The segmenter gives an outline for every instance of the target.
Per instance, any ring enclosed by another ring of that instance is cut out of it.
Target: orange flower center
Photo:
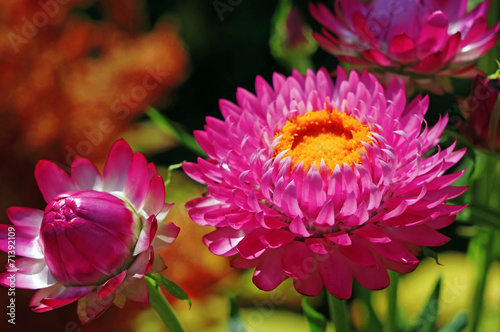
[[[287,120],[286,124],[280,131],[276,133],[275,137],[282,136],[274,151],[275,156],[284,150],[288,150],[283,157],[291,156],[293,165],[304,161],[304,168],[308,168],[315,163],[318,168],[322,159],[331,171],[337,165],[345,163],[351,166],[355,163],[361,164],[361,152],[365,150],[361,142],[371,143],[371,139],[368,137],[370,130],[368,126],[349,115],[333,110],[309,111],[304,115],[299,115],[292,119]]]

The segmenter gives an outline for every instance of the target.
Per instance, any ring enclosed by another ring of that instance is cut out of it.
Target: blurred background
[[[15,205],[44,209],[44,203],[35,182],[33,172],[38,159],[49,159],[68,171],[74,156],[83,155],[101,167],[113,142],[123,136],[135,151],[143,152],[165,175],[167,166],[187,160],[194,161],[198,155],[184,147],[175,131],[160,130],[144,112],[152,104],[177,127],[189,133],[203,128],[206,116],[221,117],[217,102],[222,98],[234,101],[237,86],[253,91],[256,74],[270,82],[273,71],[289,75],[291,68],[324,67],[333,72],[338,64],[335,58],[317,48],[306,25],[319,28],[308,14],[307,1],[296,1],[296,7],[291,13],[278,10],[278,2],[261,0],[148,0],[1,0],[0,8],[0,223],[9,223],[4,212],[7,207]],[[202,193],[205,189],[177,170],[168,189],[167,201],[177,203],[167,219],[181,227],[181,233],[175,243],[161,253],[169,267],[165,274],[183,288],[194,301],[191,309],[184,303],[171,300],[188,331],[231,331],[228,319],[231,315],[230,298],[241,308],[241,316],[247,331],[306,331],[307,326],[300,307],[301,299],[287,282],[271,293],[260,292],[251,282],[251,271],[242,272],[231,269],[227,259],[212,255],[201,242],[201,237],[211,230],[190,222],[183,204]],[[460,311],[466,309],[469,296],[468,283],[473,274],[465,255],[470,227],[457,223],[444,231],[454,241],[438,249],[441,266],[428,259],[413,273],[402,278],[400,287],[403,319],[415,322],[439,275],[443,277],[440,299],[439,325],[443,325]],[[7,288],[0,288],[0,331],[7,331],[149,331],[164,331],[161,321],[149,307],[129,301],[123,309],[113,307],[97,320],[84,326],[77,320],[76,303],[60,309],[40,314],[33,313],[28,307],[33,290],[16,290],[16,326],[8,324],[6,316]],[[500,326],[500,267],[497,261],[488,277],[487,289],[484,332]],[[431,125],[444,110],[459,118],[459,108],[448,108],[454,101],[453,96],[431,96],[432,110],[427,115]],[[363,305],[354,301],[350,305],[352,317],[359,328],[365,324]],[[385,313],[384,291],[375,294],[372,299],[381,318]],[[459,94],[467,95],[471,82],[457,82]],[[317,297],[312,303],[327,315],[323,297]],[[6,261],[6,254],[1,252],[0,262]]]

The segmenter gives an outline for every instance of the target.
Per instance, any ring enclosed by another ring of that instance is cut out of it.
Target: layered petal
[[[207,121],[206,129],[197,135],[211,158],[183,165],[186,173],[194,179],[208,185],[208,193],[187,203],[188,213],[197,224],[217,228],[204,237],[204,242],[215,255],[234,256],[231,266],[244,269],[255,268],[253,282],[265,291],[276,288],[285,278],[291,278],[297,291],[306,295],[318,295],[323,287],[341,300],[351,297],[352,280],[356,279],[365,288],[377,290],[389,285],[388,269],[404,273],[412,272],[419,262],[414,254],[422,246],[438,246],[449,240],[437,230],[450,224],[463,207],[446,205],[446,200],[462,193],[466,188],[451,186],[464,172],[445,174],[448,169],[459,161],[465,151],[454,151],[455,145],[429,153],[436,146],[447,122],[447,117],[440,119],[432,129],[423,122],[429,99],[418,97],[407,104],[404,83],[394,78],[385,89],[369,72],[346,74],[340,67],[335,85],[323,69],[318,72],[308,71],[304,76],[295,71],[290,78],[275,74],[272,87],[257,79],[255,96],[242,89],[237,94],[237,104],[225,101],[220,103],[224,121]],[[403,32],[399,33],[400,44],[393,44],[392,51],[403,56],[418,55],[418,49],[426,47],[432,56],[434,47],[445,45],[442,29],[448,24],[442,12],[428,18],[428,26],[417,44]],[[364,6],[337,22],[353,22],[364,27]],[[373,63],[384,63],[390,58],[376,50],[365,53]],[[224,140],[224,155],[219,145],[223,137],[231,137]],[[345,2],[339,2],[341,10],[349,10]],[[337,33],[344,33],[343,27],[332,27]],[[375,36],[365,35],[367,40]]]
[[[160,272],[166,268],[163,259],[154,253],[153,248],[162,248],[171,244],[179,234],[179,228],[173,223],[162,222],[158,225],[157,218],[163,221],[173,204],[165,203],[165,185],[153,164],[149,164],[141,153],[134,153],[124,140],[119,140],[112,147],[102,176],[94,165],[86,158],[76,157],[71,166],[71,176],[50,161],[40,161],[35,170],[35,177],[44,198],[48,203],[44,211],[20,207],[11,207],[6,212],[13,225],[0,225],[0,249],[14,255],[13,244],[15,240],[15,255],[25,256],[7,264],[7,273],[0,273],[0,283],[11,288],[11,283],[20,288],[39,289],[32,299],[30,304],[35,312],[44,312],[78,301],[78,315],[83,324],[99,316],[114,302],[119,306],[123,306],[126,296],[137,302],[148,303],[147,284],[143,278],[148,271]]]
[[[388,72],[402,77],[413,85],[439,94],[450,88],[446,80],[437,81],[434,76],[451,76],[464,77],[470,73],[474,65],[467,63],[477,59],[488,51],[496,42],[500,23],[488,29],[487,14],[490,5],[489,1],[480,2],[473,10],[467,12],[466,1],[439,0],[419,1],[368,1],[356,0],[348,2],[338,0],[331,10],[321,3],[309,5],[311,14],[323,26],[322,33],[313,33],[320,46],[337,57],[341,61],[354,66],[373,67],[382,72],[379,77],[384,78],[383,72]]]

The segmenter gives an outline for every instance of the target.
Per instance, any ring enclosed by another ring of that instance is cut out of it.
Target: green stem
[[[483,303],[484,293],[488,271],[492,261],[492,255],[491,255],[495,233],[495,231],[489,228],[485,228],[484,233],[479,235],[480,236],[484,235],[486,238],[481,243],[481,248],[479,249],[480,255],[476,259],[476,275],[474,287],[474,291],[471,306],[470,325],[470,332],[475,332],[477,331],[482,311]]]
[[[397,297],[399,278],[399,273],[391,271],[389,272],[391,283],[387,290],[388,302],[388,310],[385,325],[384,332],[397,332],[397,326],[396,324],[397,320]]]
[[[350,320],[346,300],[340,300],[335,297],[326,290],[327,296],[329,309],[330,313],[330,317],[333,323],[336,332],[350,332]]]
[[[175,313],[167,300],[163,294],[158,284],[155,280],[150,277],[146,275],[145,279],[148,285],[149,297],[151,307],[158,313],[162,320],[164,324],[170,332],[185,332]]]
[[[207,156],[203,149],[200,147],[192,135],[187,133],[173,124],[157,110],[153,107],[149,107],[146,111],[146,115],[164,132],[169,135],[173,135],[181,144],[195,153],[204,158],[208,157]]]

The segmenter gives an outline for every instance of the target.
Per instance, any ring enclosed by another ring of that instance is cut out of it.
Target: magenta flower
[[[204,131],[194,132],[197,141],[209,156],[206,160],[199,158],[197,163],[184,163],[184,171],[196,181],[209,185],[205,196],[189,201],[186,206],[192,219],[200,225],[215,226],[216,230],[204,237],[204,242],[215,255],[235,257],[231,264],[238,269],[256,267],[252,281],[263,290],[272,290],[287,278],[292,278],[297,291],[306,295],[317,295],[324,286],[332,294],[341,299],[350,298],[353,277],[368,289],[381,289],[389,284],[388,269],[404,273],[413,271],[419,262],[416,257],[421,246],[439,246],[450,240],[436,230],[448,226],[463,207],[446,205],[445,201],[461,194],[466,188],[450,186],[463,172],[444,175],[464,154],[464,150],[454,151],[454,145],[425,157],[438,143],[448,118],[440,119],[434,127],[421,130],[429,99],[419,97],[406,106],[404,86],[394,78],[386,90],[366,71],[359,76],[354,70],[348,78],[340,67],[335,86],[325,69],[302,76],[297,71],[289,78],[275,73],[272,87],[259,77],[256,81],[256,95],[242,89],[237,91],[237,105],[222,99],[220,106],[224,121],[209,117]]]
[[[476,75],[475,64],[470,62],[477,59],[488,51],[496,42],[500,23],[490,28],[486,19],[491,0],[483,1],[471,11],[467,13],[467,0],[428,0],[424,1],[404,0],[399,1],[377,0],[370,1],[350,0],[337,0],[335,4],[333,14],[324,4],[310,5],[311,14],[323,25],[322,35],[315,33],[314,37],[324,49],[338,57],[341,62],[367,67],[372,67],[413,78],[412,83],[423,86],[435,92],[442,92],[443,86],[429,75],[472,77]]]
[[[8,286],[13,279],[17,288],[39,289],[32,298],[30,304],[35,312],[42,312],[63,306],[78,300],[78,316],[83,323],[100,315],[113,303],[122,306],[126,297],[139,302],[148,303],[148,290],[144,275],[149,272],[158,272],[166,268],[162,258],[153,250],[171,244],[180,230],[174,223],[161,223],[173,204],[165,204],[165,190],[163,180],[157,173],[155,166],[148,163],[142,154],[133,152],[125,140],[119,140],[112,146],[102,177],[97,168],[87,159],[78,156],[72,163],[70,176],[52,162],[43,160],[38,163],[35,170],[35,176],[42,195],[48,204],[44,211],[22,207],[12,207],[7,210],[8,216],[15,226],[0,225],[0,250],[9,251],[9,230],[15,229],[15,254],[25,258],[16,259],[16,266],[7,265],[8,272],[0,274],[0,284]]]
[[[490,79],[478,74],[474,81],[471,94],[467,100],[462,105],[462,109],[467,122],[458,124],[459,130],[465,135],[476,145],[486,149],[496,150],[500,150],[500,126],[497,119],[493,116],[494,108],[500,93],[500,78]],[[492,135],[491,130],[496,130]],[[497,124],[491,123],[496,120]]]

